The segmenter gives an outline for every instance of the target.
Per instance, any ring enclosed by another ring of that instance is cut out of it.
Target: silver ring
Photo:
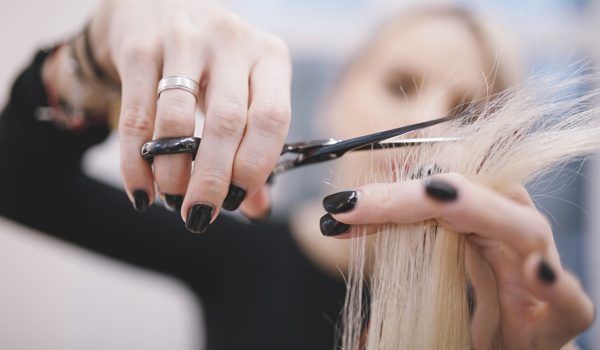
[[[163,78],[158,82],[157,98],[159,98],[161,93],[166,90],[173,89],[177,89],[187,91],[193,94],[197,100],[198,96],[199,90],[199,83],[192,79],[182,76],[168,76]]]

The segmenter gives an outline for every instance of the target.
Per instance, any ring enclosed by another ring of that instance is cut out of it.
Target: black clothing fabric
[[[53,124],[38,121],[35,117],[36,107],[48,105],[40,71],[47,52],[37,53],[33,62],[19,77],[13,86],[10,99],[0,118],[0,215],[76,245],[131,264],[178,278],[190,287],[201,301],[204,309],[208,349],[298,349],[305,350],[334,349],[335,327],[343,301],[344,284],[331,278],[310,263],[300,250],[285,224],[268,223],[249,225],[221,216],[204,235],[196,235],[187,231],[179,216],[155,205],[142,215],[136,212],[123,192],[88,177],[82,173],[80,165],[82,156],[90,146],[103,141],[110,132],[105,125],[90,127],[78,133],[60,129]]]

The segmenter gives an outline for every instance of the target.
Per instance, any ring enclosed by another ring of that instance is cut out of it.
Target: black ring
[[[148,161],[152,161],[154,157],[160,155],[181,154],[188,153],[192,154],[192,159],[194,159],[201,141],[201,139],[197,137],[175,137],[171,138],[166,138],[153,140],[144,144],[141,149],[141,156]]]

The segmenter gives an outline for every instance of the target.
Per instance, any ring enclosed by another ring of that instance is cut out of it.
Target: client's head
[[[482,99],[505,89],[517,80],[518,71],[515,53],[501,34],[487,22],[459,8],[446,6],[420,8],[408,11],[383,25],[348,65],[333,96],[329,111],[335,136],[343,138],[400,126],[459,112],[472,101]]]

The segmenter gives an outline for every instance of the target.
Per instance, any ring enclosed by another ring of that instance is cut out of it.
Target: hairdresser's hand
[[[321,229],[325,235],[347,238],[361,231],[355,225],[366,225],[367,232],[376,233],[379,224],[390,223],[407,224],[433,220],[451,231],[466,234],[468,246],[466,259],[470,278],[475,290],[476,309],[472,321],[474,346],[479,350],[499,345],[506,349],[558,349],[591,325],[594,316],[593,305],[575,277],[561,267],[549,224],[537,210],[524,188],[516,185],[510,194],[501,195],[483,186],[475,184],[456,174],[445,174],[426,179],[389,184],[369,184],[352,191],[338,193],[324,198],[324,207],[329,213],[321,219]],[[493,315],[496,302],[500,308],[500,315]]]
[[[291,67],[287,47],[278,38],[255,29],[210,1],[202,0],[104,0],[91,22],[91,43],[94,56],[103,69],[122,83],[122,105],[119,126],[122,174],[128,195],[138,210],[143,210],[155,199],[155,182],[161,195],[173,209],[179,209],[190,230],[201,233],[222,207],[235,211],[247,194],[246,213],[257,217],[268,210],[268,198],[264,185],[279,156],[290,123],[290,95]],[[151,139],[193,135],[195,126],[195,112],[197,105],[206,113],[202,140],[193,171],[190,155],[159,156],[154,161],[154,169],[140,157],[140,146]],[[184,76],[200,82],[201,90],[197,101],[190,92],[172,89],[164,91],[157,102],[157,85],[160,78],[174,75]]]

